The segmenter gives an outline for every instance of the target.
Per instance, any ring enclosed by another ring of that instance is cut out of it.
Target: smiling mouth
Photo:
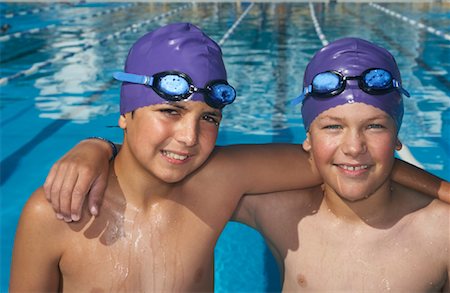
[[[161,151],[164,156],[168,158],[176,160],[183,161],[189,158],[189,155],[183,155],[179,154],[164,150]]]
[[[352,171],[352,172],[356,171],[360,171],[363,170],[368,169],[369,166],[367,165],[361,165],[353,166],[341,164],[338,164],[337,166],[347,171]]]

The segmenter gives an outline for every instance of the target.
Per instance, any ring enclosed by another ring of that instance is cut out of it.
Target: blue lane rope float
[[[400,158],[405,161],[418,167],[424,169],[424,166],[415,158],[410,150],[406,144],[403,144],[402,149],[398,151],[396,151]],[[315,16],[314,8],[312,2],[309,2],[311,18],[313,19],[314,26],[318,37],[320,40],[323,46],[325,46],[329,44],[328,40],[327,40],[325,35],[322,32],[320,25]]]
[[[135,29],[149,24],[160,20],[171,15],[175,14],[193,4],[190,3],[189,2],[188,4],[172,10],[148,20],[144,21],[140,23],[130,25],[124,29],[111,34],[100,40],[94,40],[89,43],[82,46],[80,50],[76,52],[72,52],[58,55],[46,61],[33,64],[30,68],[18,72],[12,75],[6,77],[0,78],[0,86],[7,84],[10,81],[24,76],[28,76],[35,73],[43,67],[48,66],[61,60],[66,59],[70,57],[85,51],[99,44],[103,44],[108,41],[119,38],[122,35]]]
[[[95,13],[91,15],[84,16],[80,16],[70,20],[61,23],[61,25],[65,25],[73,23],[79,21],[93,18],[113,13],[117,12],[124,9],[129,8],[137,4],[135,3],[130,3],[132,4],[127,4],[124,6],[108,9],[98,12]],[[12,39],[21,37],[27,35],[33,34],[56,28],[56,24],[51,24],[41,28],[35,28],[20,32],[13,33],[2,36],[0,36],[0,42],[4,42]]]
[[[383,12],[387,14],[395,17],[420,29],[424,29],[428,32],[435,35],[443,38],[446,40],[450,41],[450,34],[445,33],[439,30],[412,19],[386,8],[380,5],[373,3],[369,3],[370,6]]]

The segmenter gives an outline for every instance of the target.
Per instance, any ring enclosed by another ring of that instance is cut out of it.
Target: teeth
[[[169,158],[175,159],[178,160],[185,160],[189,157],[186,155],[181,155],[167,151],[163,150],[165,151],[162,151],[163,155]]]
[[[340,164],[341,168],[342,168],[349,171],[358,171],[363,169],[367,169],[368,167],[368,165],[353,166],[341,165]]]

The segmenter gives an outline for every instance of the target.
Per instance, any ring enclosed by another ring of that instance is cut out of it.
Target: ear
[[[311,139],[309,130],[306,134],[306,139],[304,141],[302,146],[305,151],[308,152],[311,150]]]
[[[127,121],[126,114],[122,114],[124,115],[120,115],[118,123],[120,128],[123,128],[121,129],[126,130],[127,125]]]
[[[402,149],[402,144],[400,140],[398,139],[397,138],[396,147],[395,145],[395,150],[399,151],[400,150]]]

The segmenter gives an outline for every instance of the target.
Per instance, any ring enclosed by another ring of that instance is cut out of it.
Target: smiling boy
[[[229,148],[225,151],[214,150],[223,107],[234,100],[236,91],[228,84],[220,47],[196,27],[190,24],[181,23],[164,26],[141,37],[133,46],[128,55],[124,72],[114,74],[115,78],[122,81],[119,124],[124,133],[123,147],[109,169],[107,186],[103,203],[104,211],[97,217],[90,217],[86,208],[82,210],[83,216],[80,222],[67,223],[57,220],[41,188],[34,193],[25,206],[17,230],[12,262],[10,292],[34,291],[43,292],[57,291],[76,292],[200,292],[213,291],[214,246],[225,225],[232,215],[242,194],[293,188],[300,181],[293,176],[285,176],[282,171],[289,162],[295,161],[299,164],[290,171],[300,175],[308,164],[305,155],[298,146],[281,145],[270,148],[255,147]],[[318,181],[318,176],[310,170],[302,177],[310,186]],[[247,164],[236,168],[236,164],[225,159],[232,154],[238,161],[245,157]],[[252,170],[256,162],[271,165],[272,169]],[[271,178],[255,186],[254,182],[259,178]],[[279,155],[270,155],[273,150],[278,150]],[[213,163],[204,163],[214,157]],[[230,185],[228,180],[234,180],[235,184]]]
[[[303,147],[310,155],[324,181],[322,186],[309,189],[248,197],[244,197],[236,213],[237,219],[258,229],[266,239],[283,272],[283,291],[315,292],[319,291],[348,292],[448,292],[450,273],[450,207],[442,202],[392,182],[391,173],[394,162],[394,151],[402,148],[397,136],[402,121],[403,111],[402,94],[409,95],[402,87],[400,74],[394,59],[388,51],[369,42],[355,38],[345,38],[331,43],[318,52],[310,62],[305,72],[302,111],[307,134]]]

